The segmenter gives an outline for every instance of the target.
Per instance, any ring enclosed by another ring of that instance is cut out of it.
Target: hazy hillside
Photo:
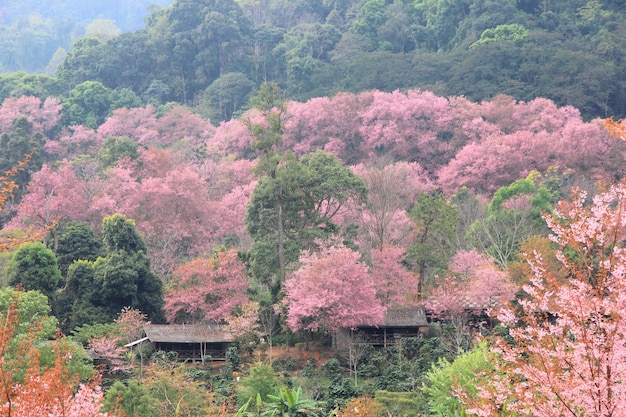
[[[92,21],[97,18],[113,19],[117,26],[124,31],[136,30],[144,26],[144,20],[150,9],[155,6],[164,7],[171,4],[173,0],[110,0],[106,1],[86,0],[5,0],[0,8],[0,24],[9,26],[14,24],[23,22],[31,16],[38,15],[46,19],[61,22],[69,20],[86,26]]]
[[[21,70],[28,72],[41,72],[53,74],[56,67],[62,61],[76,39],[87,35],[104,37],[118,34],[122,31],[132,31],[143,27],[146,16],[156,7],[165,7],[172,3],[172,0],[113,0],[109,1],[79,0],[59,1],[27,0],[23,1],[7,0],[0,5],[0,73]]]

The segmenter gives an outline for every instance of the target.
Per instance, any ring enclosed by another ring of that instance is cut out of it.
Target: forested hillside
[[[626,397],[626,258],[624,233],[626,198],[626,126],[615,118],[624,113],[624,1],[326,1],[176,0],[170,7],[153,9],[143,29],[121,33],[104,20],[99,33],[77,39],[53,76],[9,71],[0,77],[0,415],[151,416],[366,416],[525,415],[619,416]],[[147,323],[202,327],[202,335],[228,334],[218,352],[202,341],[197,363],[179,363],[185,352],[177,342],[153,352],[143,336]],[[386,333],[392,311],[413,321]],[[7,20],[19,8],[3,8]]]
[[[21,23],[14,20],[19,10],[27,10],[28,2],[10,3],[4,7],[5,21],[3,54],[1,71],[43,71],[47,65],[53,72],[64,58],[62,53],[51,60],[57,44],[71,53],[56,73],[61,89],[50,89],[47,93],[63,96],[83,81],[100,81],[109,89],[130,89],[145,102],[162,103],[169,101],[198,106],[216,122],[227,119],[245,104],[244,96],[263,81],[276,81],[291,98],[301,100],[345,91],[356,92],[373,89],[392,91],[396,89],[424,88],[442,95],[462,95],[474,101],[488,100],[501,93],[526,102],[536,97],[550,98],[558,105],[573,105],[587,118],[625,115],[624,82],[626,73],[624,37],[625,9],[623,1],[578,0],[565,2],[501,0],[415,0],[286,1],[180,0],[167,8],[155,10],[146,21],[146,28],[120,34],[105,21],[95,22],[86,34],[99,39],[77,40],[84,32],[71,23],[85,20],[88,3],[80,2],[81,8],[65,1],[62,7],[53,2],[38,16],[23,17]],[[124,30],[137,26],[124,23],[120,16],[93,7],[96,16],[115,20],[116,25]],[[72,12],[61,26],[53,21],[56,10]],[[121,15],[129,7],[143,8],[143,3],[122,2],[124,7],[113,8]],[[4,86],[2,97],[12,93]]]

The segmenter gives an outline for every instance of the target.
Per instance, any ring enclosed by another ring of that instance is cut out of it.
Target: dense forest
[[[625,416],[626,388],[626,234],[626,125],[613,119],[624,114],[624,3],[619,1],[362,0],[354,1],[175,0],[170,7],[152,7],[143,28],[118,28],[121,19],[102,10],[96,17],[69,3],[47,2],[45,24],[65,35],[54,15],[87,27],[68,38],[68,52],[44,75],[45,53],[19,62],[9,54],[39,49],[2,49],[10,61],[0,82],[0,415],[23,416],[377,416]],[[219,328],[232,337],[222,359],[204,353],[197,363],[183,362],[174,350],[153,351],[143,344],[147,323]],[[383,328],[388,312],[424,312],[421,331],[374,348],[364,329]],[[28,1],[2,6],[3,42],[11,43],[44,19],[23,15],[34,7]],[[142,3],[125,3],[135,17]]]
[[[317,1],[301,0],[213,1],[181,0],[166,8],[157,8],[145,19],[145,28],[122,33],[115,28],[135,28],[119,16],[129,8],[139,8],[142,2],[121,2],[137,6],[114,7],[116,3],[107,4],[107,10],[94,7],[94,17],[105,16],[88,27],[88,38],[79,38],[86,32],[73,27],[71,22],[83,22],[88,3],[52,2],[38,15],[17,17],[18,11],[27,9],[31,2],[10,2],[4,9],[0,71],[46,72],[56,80],[37,80],[43,90],[21,86],[14,76],[6,76],[0,81],[2,99],[23,88],[42,97],[46,95],[65,96],[81,82],[96,81],[113,90],[130,89],[145,103],[160,104],[173,101],[186,105],[197,105],[218,124],[246,105],[245,95],[264,81],[277,82],[292,99],[301,100],[344,92],[422,88],[444,96],[462,95],[474,101],[489,100],[502,93],[527,102],[538,96],[551,99],[559,106],[573,105],[587,118],[626,115],[626,106],[623,96],[626,69],[624,43],[624,2],[619,0],[580,0],[561,2],[542,0],[414,0],[375,0]],[[68,11],[62,24],[53,20],[54,11]],[[64,61],[65,55],[57,46],[71,54]]]

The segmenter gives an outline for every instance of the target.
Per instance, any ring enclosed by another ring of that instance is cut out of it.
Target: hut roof
[[[176,324],[164,325],[148,324],[143,327],[147,337],[152,343],[207,343],[230,342],[234,339],[232,335],[224,330],[223,326],[218,325],[196,324]]]
[[[381,326],[388,327],[404,327],[427,326],[428,324],[424,308],[422,307],[413,307],[415,308],[397,309],[390,309],[385,311],[384,318],[384,322]]]

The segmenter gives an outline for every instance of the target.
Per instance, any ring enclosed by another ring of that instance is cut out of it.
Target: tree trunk
[[[279,266],[280,270],[279,275],[279,281],[281,284],[284,283],[286,274],[285,269],[284,239],[283,223],[282,212],[282,181],[281,181],[279,193],[278,212],[278,250]]]

